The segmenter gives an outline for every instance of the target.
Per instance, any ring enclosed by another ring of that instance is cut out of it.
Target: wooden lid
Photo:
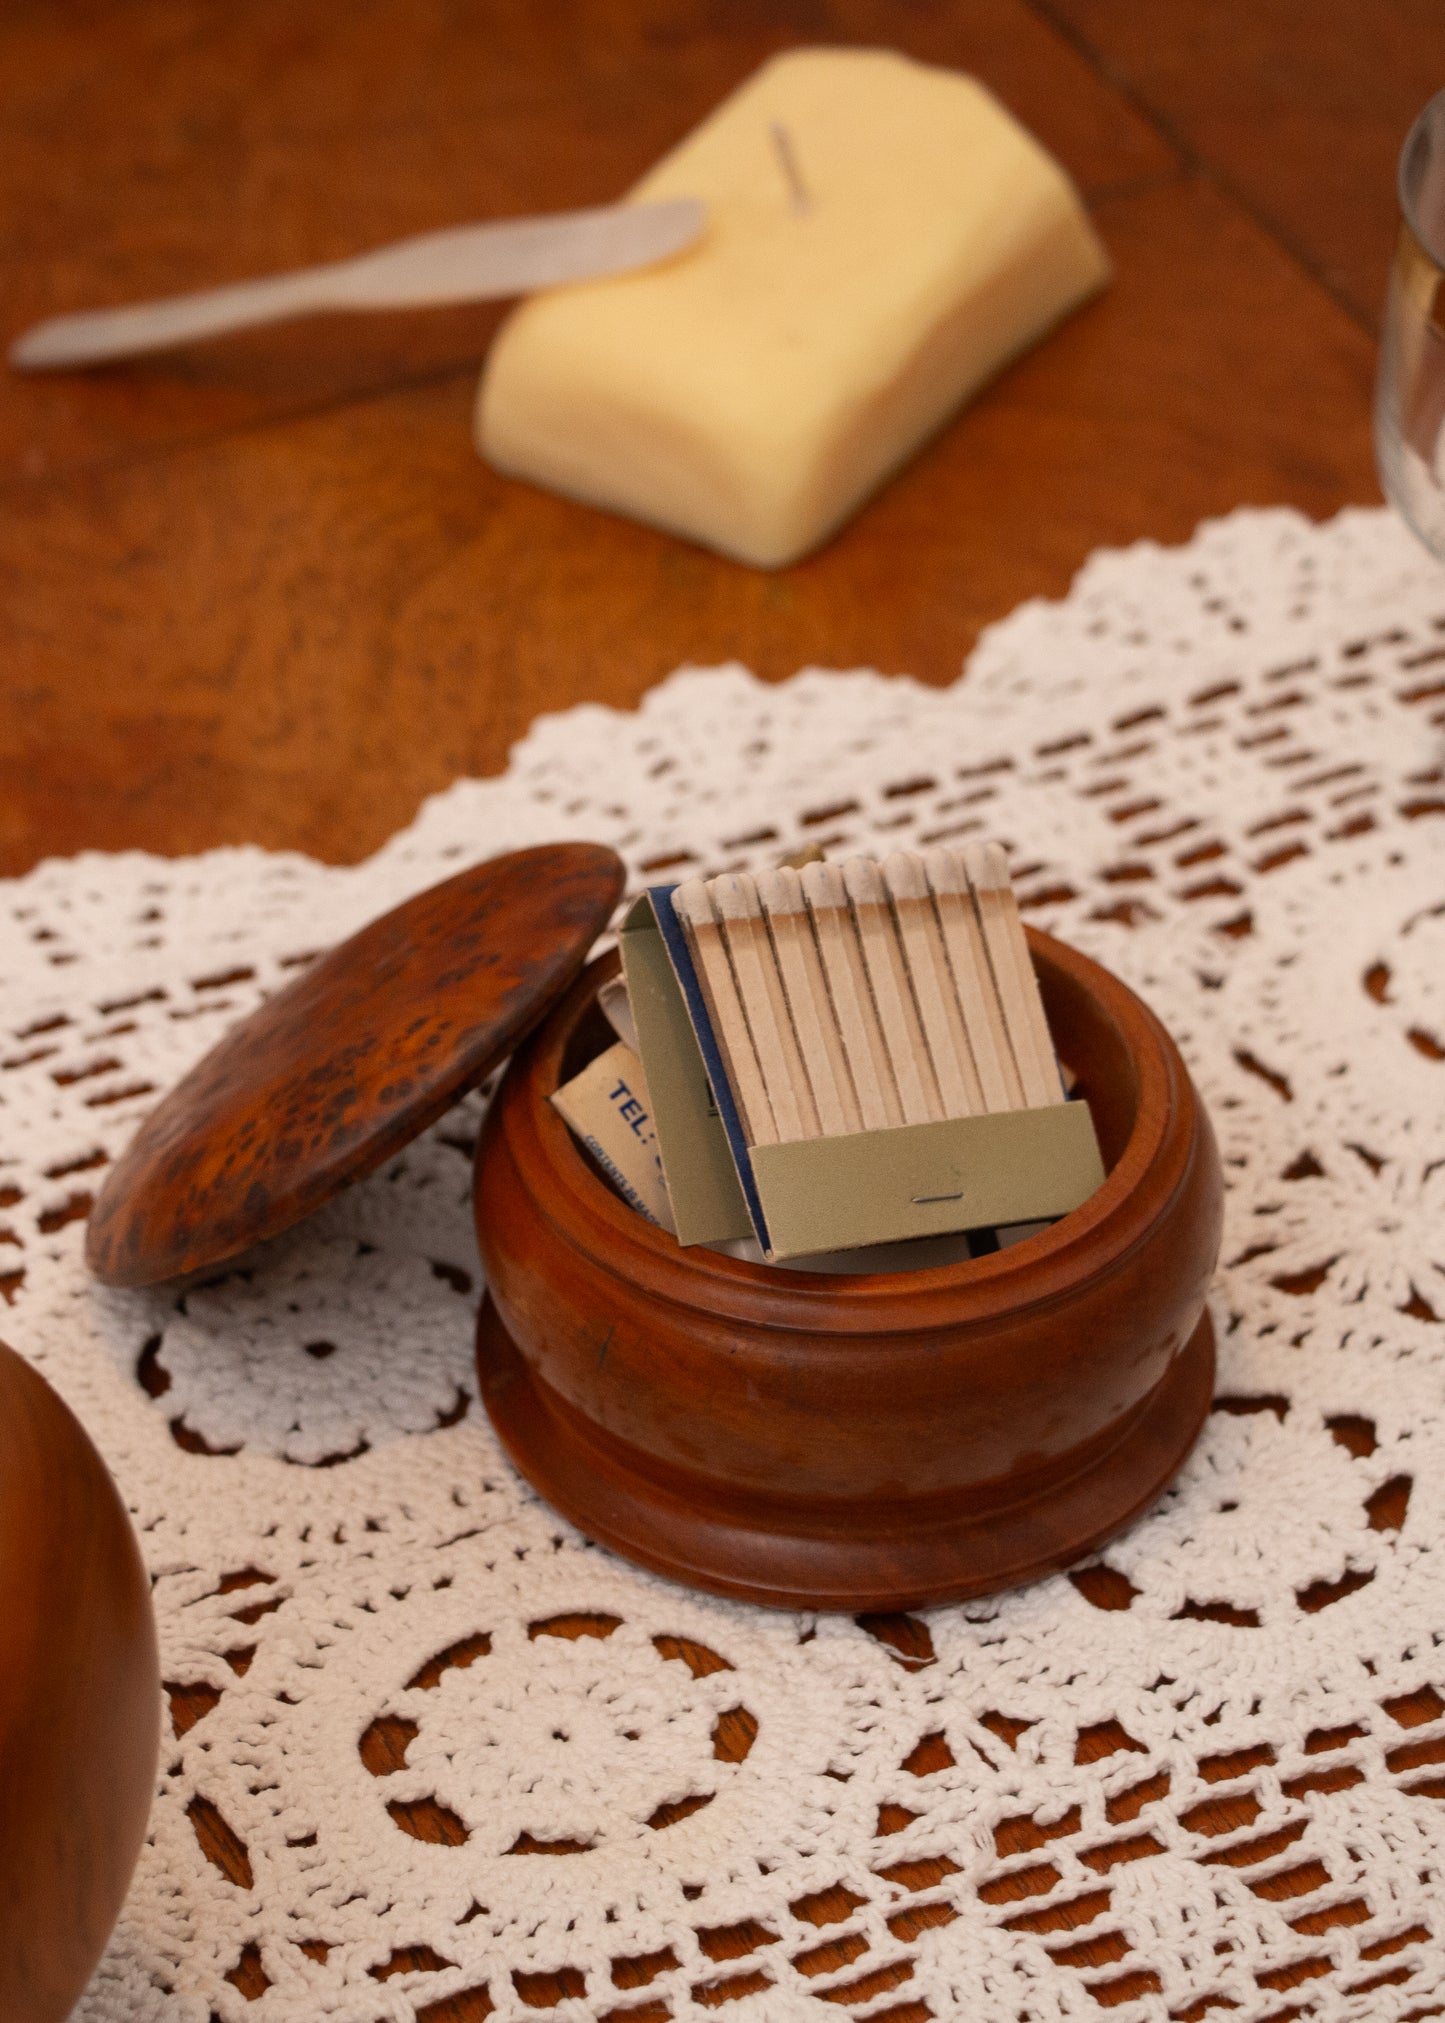
[[[574,977],[621,895],[625,868],[613,851],[598,845],[560,843],[498,857],[420,893],[337,946],[230,1032],[155,1109],[108,1176],[89,1221],[86,1256],[94,1275],[108,1284],[140,1286],[216,1264],[296,1224],[412,1139],[506,1056]]]

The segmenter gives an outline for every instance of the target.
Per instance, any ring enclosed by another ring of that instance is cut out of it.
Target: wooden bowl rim
[[[849,1275],[787,1270],[733,1258],[698,1245],[682,1250],[671,1236],[636,1213],[593,1173],[549,1097],[558,1084],[564,1051],[602,982],[620,967],[615,948],[591,962],[512,1061],[478,1149],[479,1168],[494,1130],[507,1131],[523,1167],[530,1151],[543,1185],[532,1189],[535,1205],[564,1240],[614,1277],[645,1287],[649,1295],[755,1326],[902,1333],[1070,1300],[1082,1285],[1119,1268],[1161,1218],[1186,1178],[1199,1132],[1198,1102],[1176,1045],[1152,1012],[1120,978],[1089,957],[1037,929],[1027,928],[1032,953],[1094,998],[1122,1039],[1137,1078],[1135,1115],[1128,1139],[1101,1187],[1078,1209],[1032,1238],[986,1257],[911,1271]],[[1164,1184],[1144,1201],[1140,1182],[1158,1166]]]

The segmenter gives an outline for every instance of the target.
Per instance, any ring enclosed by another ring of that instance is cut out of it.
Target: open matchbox
[[[654,887],[632,905],[620,931],[621,956],[678,1243],[717,1244],[754,1236],[771,1262],[876,1244],[1055,1219],[1080,1206],[1105,1178],[1089,1106],[1081,1100],[771,1144],[748,1144],[685,935],[671,905],[672,887]]]

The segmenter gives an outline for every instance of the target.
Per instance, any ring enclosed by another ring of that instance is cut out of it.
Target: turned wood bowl
[[[98,1452],[66,1405],[22,1358],[0,1343],[0,2016],[8,2023],[63,2023],[88,1981],[116,1921],[144,1835],[154,1787],[160,1722],[160,1680],[149,1583],[124,1506]]]
[[[989,1256],[916,1271],[838,1275],[769,1268],[696,1247],[685,1249],[622,1202],[598,1175],[547,1099],[613,1038],[595,1000],[617,957],[594,962],[514,1058],[491,1107],[476,1159],[475,1211],[488,1286],[476,1351],[483,1396],[500,1437],[523,1475],[586,1534],[654,1570],[716,1592],[789,1608],[879,1610],[948,1602],[1024,1582],[1082,1557],[1147,1509],[1180,1467],[1211,1403],[1215,1346],[1205,1300],[1220,1241],[1223,1185],[1212,1131],[1175,1044],[1145,1005],[1105,968],[1033,929],[1028,938],[1057,1050],[1092,1109],[1107,1174],[1094,1196],[1047,1230]]]

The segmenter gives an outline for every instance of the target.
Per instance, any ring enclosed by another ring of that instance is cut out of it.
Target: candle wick
[[[770,135],[782,174],[788,189],[791,206],[796,213],[803,214],[812,209],[812,198],[803,179],[790,133],[782,123],[774,121],[770,126]]]

